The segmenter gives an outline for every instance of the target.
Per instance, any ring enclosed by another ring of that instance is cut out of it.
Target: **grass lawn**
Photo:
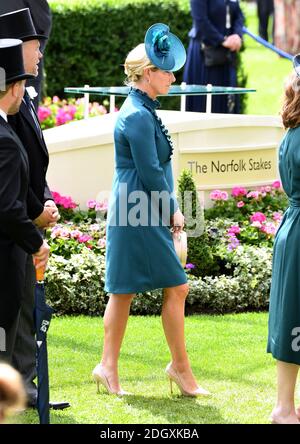
[[[56,318],[52,322],[49,334],[49,359],[51,386],[51,400],[68,400],[73,407],[64,411],[52,411],[51,416],[51,423],[144,424],[188,423],[192,424],[243,423],[268,423],[268,418],[276,398],[275,369],[273,358],[265,352],[267,332],[267,313],[247,313],[245,314],[218,316],[191,316],[186,319],[186,332],[188,349],[194,372],[200,383],[212,393],[212,398],[196,399],[181,397],[178,390],[172,397],[169,392],[169,384],[164,373],[164,369],[170,358],[162,331],[160,317],[131,317],[129,322],[120,360],[120,375],[123,388],[133,393],[132,397],[120,398],[108,395],[102,387],[100,394],[96,394],[96,386],[91,377],[91,371],[100,358],[103,337],[102,320],[97,318],[81,317]],[[30,410],[18,417],[16,422],[27,423],[38,423],[37,412]]]
[[[280,109],[284,86],[284,80],[292,70],[292,64],[289,60],[281,58],[275,53],[257,43],[245,34],[245,39],[246,49],[243,54],[243,61],[248,77],[247,86],[256,89],[257,92],[248,94],[247,114],[258,114],[262,115],[273,114],[277,115]],[[251,4],[245,7],[247,22],[247,26],[253,33],[257,34],[258,25],[257,21],[255,4]]]

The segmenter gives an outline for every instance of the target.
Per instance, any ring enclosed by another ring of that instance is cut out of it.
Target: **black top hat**
[[[36,77],[25,73],[23,61],[22,42],[21,40],[13,39],[0,39],[0,83],[7,85],[21,80],[28,79],[32,79]]]
[[[26,8],[15,11],[1,15],[0,16],[0,38],[3,39],[11,38],[12,39],[19,39],[23,41],[23,42],[36,39],[38,40],[42,39],[44,40],[48,38],[46,36],[37,34],[33,23],[29,8]]]

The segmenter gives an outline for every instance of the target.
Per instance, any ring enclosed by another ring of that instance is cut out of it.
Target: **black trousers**
[[[16,369],[21,373],[27,392],[29,396],[35,396],[36,388],[33,382],[36,376],[36,351],[35,330],[33,312],[34,314],[34,291],[36,279],[32,256],[28,254],[26,268],[25,287],[22,300],[21,301],[21,308],[12,358],[12,363],[15,369]]]
[[[268,41],[269,40],[268,29],[269,20],[272,14],[274,14],[274,4],[273,0],[257,0],[257,11],[259,22],[259,35],[264,39]],[[273,23],[273,34],[274,32],[274,21]]]

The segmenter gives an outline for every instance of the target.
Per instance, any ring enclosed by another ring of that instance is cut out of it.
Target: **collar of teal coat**
[[[158,122],[162,132],[165,136],[169,145],[170,149],[168,160],[168,161],[171,160],[172,155],[174,150],[172,141],[167,129],[164,124],[163,124],[161,119],[157,114],[155,110],[160,107],[160,103],[158,100],[154,100],[149,97],[148,94],[141,90],[133,87],[132,86],[129,92],[129,95],[133,95],[135,97],[148,108]]]
[[[157,100],[153,100],[153,99],[149,97],[147,93],[137,88],[131,87],[130,91],[129,92],[130,95],[133,95],[138,98],[147,106],[154,110],[160,107],[160,102]]]

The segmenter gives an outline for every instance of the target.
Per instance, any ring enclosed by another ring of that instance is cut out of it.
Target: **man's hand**
[[[50,251],[50,248],[46,241],[44,240],[42,245],[38,251],[37,253],[33,254],[34,262],[37,269],[40,268],[46,269]]]
[[[50,200],[49,200],[45,203],[43,212],[33,221],[39,228],[43,228],[43,229],[47,228],[52,227],[55,225],[59,218],[59,213],[57,208],[54,202]]]
[[[44,205],[45,208],[51,208],[53,211],[52,216],[56,218],[55,222],[57,222],[60,218],[59,212],[57,207],[54,201],[52,200],[47,200]],[[53,226],[53,225],[54,224],[50,225]]]
[[[223,43],[222,45],[227,48],[234,52],[238,52],[240,50],[242,43],[242,41],[239,35],[237,34],[231,34],[233,35],[229,35]]]

